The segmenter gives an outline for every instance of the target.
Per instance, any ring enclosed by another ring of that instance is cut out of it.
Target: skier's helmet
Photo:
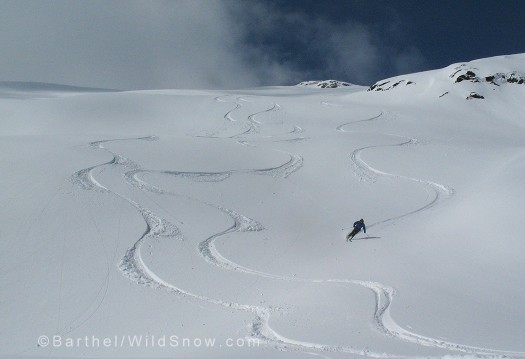
[[[360,222],[364,222],[364,219],[362,218],[361,217]]]

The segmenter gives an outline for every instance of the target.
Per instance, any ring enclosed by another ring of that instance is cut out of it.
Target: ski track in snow
[[[290,154],[290,161],[276,168],[244,170],[233,170],[215,173],[204,172],[152,171],[142,169],[136,163],[109,150],[102,145],[107,142],[127,140],[156,140],[158,137],[151,136],[132,139],[117,139],[92,142],[91,146],[106,151],[114,156],[113,160],[78,171],[70,178],[79,188],[112,194],[124,200],[138,210],[146,224],[146,231],[127,251],[119,265],[119,269],[131,280],[139,284],[155,288],[161,288],[185,298],[206,302],[255,314],[248,336],[280,350],[296,350],[312,355],[333,352],[380,358],[399,358],[403,355],[374,352],[349,346],[339,346],[307,342],[284,337],[273,330],[269,324],[270,317],[278,308],[229,302],[192,293],[165,281],[148,268],[141,255],[141,248],[145,242],[155,238],[184,239],[178,228],[131,199],[107,188],[95,179],[94,171],[106,166],[119,166],[125,170],[124,177],[126,182],[142,190],[162,195],[172,195],[186,198],[217,209],[232,219],[233,225],[221,232],[212,235],[198,244],[199,254],[208,262],[220,268],[271,279],[301,283],[314,283],[322,285],[339,284],[353,286],[358,285],[372,291],[375,297],[375,308],[373,319],[376,328],[384,334],[393,338],[418,345],[465,353],[459,356],[474,355],[481,357],[525,357],[525,353],[490,349],[459,344],[440,339],[428,337],[411,332],[399,326],[389,314],[395,292],[393,288],[376,282],[347,279],[314,279],[285,276],[268,273],[248,268],[233,262],[221,255],[213,243],[216,239],[229,233],[240,232],[260,231],[264,229],[262,225],[253,219],[221,206],[196,200],[187,196],[169,192],[148,183],[139,176],[143,173],[161,173],[200,182],[217,182],[226,180],[237,172],[286,178],[301,167],[303,160],[301,156]],[[360,156],[363,150],[376,147],[403,146],[417,143],[415,139],[397,135],[389,135],[407,139],[401,143],[391,145],[369,146],[357,149],[350,155],[357,174],[364,180],[373,180],[376,175],[408,180],[431,187],[435,192],[435,197],[431,202],[420,208],[405,214],[374,223],[370,226],[391,222],[427,209],[437,204],[444,196],[449,197],[453,195],[453,190],[437,183],[388,173],[375,169],[362,160]],[[255,120],[255,115],[280,108],[276,104],[270,109],[253,114],[249,116],[250,129],[255,129],[262,124]],[[235,107],[224,115],[225,120],[232,121],[231,113],[242,107],[240,101],[252,102],[237,96]],[[372,118],[353,122],[377,120],[383,113]],[[346,123],[336,128],[345,133],[344,127],[352,123]],[[241,145],[254,146],[245,141],[237,140]],[[227,102],[220,96],[214,99],[220,102]],[[302,128],[294,127],[294,132],[302,132]],[[241,135],[233,135],[232,140]]]
[[[257,119],[259,115],[267,113],[274,113],[280,111],[281,107],[278,103],[274,103],[270,108],[248,115],[246,119],[243,123],[240,132],[229,136],[220,136],[218,134],[228,129],[228,127],[209,133],[202,135],[198,135],[195,137],[225,139],[238,139],[241,141],[245,141],[245,136],[261,134],[260,133],[261,126],[268,125],[273,125],[284,124],[284,120],[282,118],[276,122],[265,123]],[[239,96],[235,98],[235,106],[227,112],[223,117],[227,124],[238,123],[242,120],[236,119],[231,115],[236,111],[240,110],[244,105],[240,102],[253,103],[254,101],[246,99],[247,96]],[[288,135],[295,135],[303,132],[304,131],[301,127],[294,125],[293,130],[283,133],[271,135],[258,135],[262,138],[279,138]],[[305,137],[293,137],[291,138],[283,138],[276,140],[276,142],[297,141],[308,139]],[[215,101],[225,103],[232,102],[222,98],[233,96],[231,95],[226,95],[215,97]]]
[[[341,125],[336,128],[338,131],[345,132],[349,132],[345,130],[344,131],[344,127],[357,123],[367,122],[376,120],[382,118],[385,114],[385,112],[384,111],[380,111],[382,112],[378,115],[373,117],[355,121],[345,123]]]
[[[428,203],[421,207],[406,213],[390,218],[370,224],[369,227],[391,223],[402,218],[406,217],[431,208],[438,204],[441,200],[451,198],[455,193],[454,189],[444,185],[431,181],[411,177],[388,173],[377,169],[369,165],[361,159],[361,155],[364,150],[373,148],[392,147],[409,146],[418,144],[420,142],[415,138],[394,134],[384,134],[387,136],[401,138],[405,140],[399,143],[383,145],[372,145],[359,148],[353,151],[350,156],[354,172],[362,181],[371,183],[375,182],[378,176],[410,181],[430,188],[434,193],[434,198]],[[347,123],[337,127],[337,131],[348,132],[343,127],[356,123],[377,120],[386,114],[382,111],[380,114],[371,118]]]
[[[356,175],[360,177],[361,180],[371,182],[375,181],[376,176],[382,176],[397,179],[406,180],[429,187],[434,193],[434,197],[430,202],[419,208],[404,214],[373,223],[368,227],[371,227],[382,224],[386,224],[431,208],[438,204],[441,200],[450,198],[456,193],[453,189],[444,185],[434,182],[411,177],[393,174],[381,171],[372,167],[361,159],[361,154],[364,150],[372,148],[406,146],[413,145],[418,143],[417,139],[391,134],[387,135],[408,139],[400,143],[389,145],[366,146],[355,150],[351,155],[351,159]]]
[[[126,180],[135,179],[139,166],[129,161],[117,162],[118,155],[103,147],[103,143],[112,141],[100,141],[91,144],[114,155],[114,160],[78,171],[72,177],[72,182],[84,190],[95,190],[100,189],[106,193],[110,193],[124,200],[136,208],[143,218],[146,224],[146,231],[126,252],[119,265],[119,269],[133,282],[153,288],[161,288],[185,298],[203,301],[225,307],[255,313],[255,318],[252,324],[251,336],[257,339],[268,341],[273,331],[268,327],[268,322],[272,308],[224,301],[188,292],[164,280],[155,274],[146,264],[141,255],[141,249],[145,242],[154,238],[167,238],[183,240],[183,237],[178,228],[166,220],[161,218],[131,199],[103,186],[93,177],[92,170],[107,165],[119,165],[131,170],[126,173]],[[159,193],[165,193],[164,191],[141,182],[131,182],[141,189]],[[221,209],[232,215],[232,211]]]
[[[107,188],[98,182],[92,173],[95,169],[110,165],[121,166],[126,170],[124,177],[129,183],[141,189],[159,194],[169,193],[138,179],[137,175],[142,172],[154,172],[142,170],[138,164],[109,150],[102,145],[107,142],[129,140],[133,139],[116,139],[92,142],[90,146],[106,151],[113,155],[113,160],[78,171],[71,176],[71,181],[80,188],[86,190],[94,190],[115,195],[132,205],[142,216],[146,224],[146,231],[126,252],[119,265],[121,272],[132,281],[142,285],[154,288],[161,288],[185,298],[203,301],[229,308],[254,313],[255,317],[251,326],[250,337],[257,339],[261,342],[278,346],[282,350],[287,350],[286,344],[282,344],[282,338],[269,327],[269,319],[275,308],[229,302],[204,296],[189,292],[167,282],[155,274],[145,263],[141,254],[141,249],[145,242],[154,238],[167,238],[183,240],[183,236],[177,227],[131,199]],[[231,210],[219,206],[211,205],[231,217],[235,223],[233,227],[216,235],[215,237],[233,231],[258,231],[264,229],[260,224]],[[286,177],[297,169],[297,157],[293,155],[290,161],[281,166],[273,168],[253,170],[252,173]],[[164,173],[172,175],[180,175],[187,178],[213,178],[220,175],[219,181],[228,178],[224,174],[208,173],[190,173],[165,171]],[[157,138],[151,137],[134,139],[136,140],[152,140]]]

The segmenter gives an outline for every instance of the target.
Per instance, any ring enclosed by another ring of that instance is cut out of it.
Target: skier
[[[355,222],[353,225],[353,230],[347,236],[347,241],[351,241],[355,235],[361,231],[361,229],[363,229],[365,234],[366,234],[366,227],[364,221],[365,220],[361,218],[360,220]]]

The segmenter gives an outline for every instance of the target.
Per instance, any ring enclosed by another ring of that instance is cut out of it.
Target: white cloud
[[[41,81],[71,83],[83,85],[127,88],[176,87],[240,87],[257,83],[257,79],[239,55],[231,17],[222,3],[215,1],[145,2],[69,1],[35,2],[19,1],[0,4],[0,79],[7,80]]]
[[[365,83],[379,74],[385,63],[380,54],[383,47],[371,30],[362,24],[349,22],[341,25],[335,25],[323,18],[316,19],[300,13],[282,13],[265,2],[251,2],[208,0],[149,1],[108,1],[104,0],[76,1],[67,0],[37,1],[18,0],[0,2],[0,80],[52,82],[87,86],[129,89],[152,88],[238,88],[263,85],[290,84],[315,77],[333,77]],[[401,52],[395,66],[400,69],[411,61],[421,61],[416,48],[406,52]]]

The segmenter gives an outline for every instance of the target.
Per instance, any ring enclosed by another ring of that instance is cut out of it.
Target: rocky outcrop
[[[469,96],[466,98],[467,100],[478,99],[484,99],[484,96],[481,95],[475,92],[471,92]]]
[[[508,72],[508,73],[499,72],[482,77],[478,76],[474,71],[478,69],[474,68],[468,68],[465,63],[455,68],[456,71],[452,73],[449,77],[455,79],[454,83],[459,83],[463,81],[469,81],[475,83],[488,83],[493,85],[500,86],[506,83],[515,84],[525,84],[525,74],[517,71]]]
[[[334,80],[324,80],[322,81],[307,81],[299,83],[297,86],[313,87],[322,88],[336,88],[352,86],[352,84],[350,83]]]
[[[485,97],[476,92],[470,92],[475,89],[482,92],[484,87],[488,89],[494,89],[494,86],[503,86],[509,84],[513,85],[525,85],[525,73],[517,71],[505,72],[496,72],[492,73],[486,69],[482,70],[467,63],[465,63],[452,67],[446,68],[444,74],[436,71],[427,73],[430,76],[434,76],[434,79],[422,79],[421,74],[408,75],[404,80],[401,76],[385,80],[380,81],[369,87],[367,91],[377,91],[379,92],[402,88],[411,85],[416,85],[416,82],[408,79],[409,78],[415,79],[426,84],[427,88],[433,85],[435,80],[439,83],[441,94],[437,97],[441,98],[452,92],[452,87],[456,87],[461,90],[465,90],[466,99],[483,99]],[[443,74],[451,80],[449,88],[447,81],[443,82]],[[473,83],[478,86],[474,88],[463,86],[467,83]],[[453,70],[447,74],[450,69]]]
[[[386,81],[381,83],[377,83],[369,87],[370,88],[366,91],[385,91],[390,90],[402,84],[406,86],[415,84],[415,82],[408,80],[400,80],[396,82],[392,84],[391,85],[391,81]]]

